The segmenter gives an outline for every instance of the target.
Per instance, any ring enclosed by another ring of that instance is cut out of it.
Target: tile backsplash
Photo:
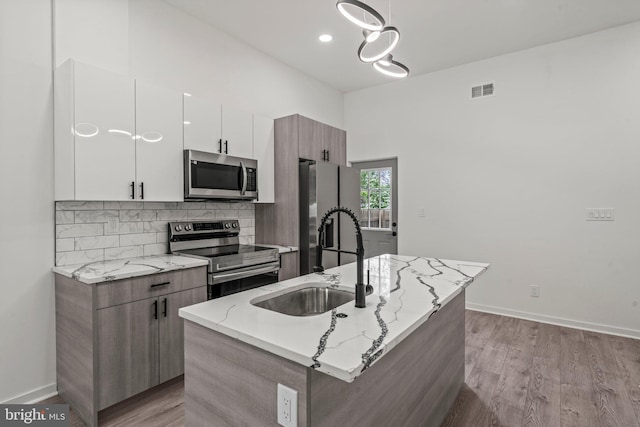
[[[240,243],[251,244],[255,243],[255,205],[249,202],[133,202],[80,202],[73,202],[56,202],[56,225],[55,229],[56,241],[56,265],[59,266],[151,255],[165,254],[169,252],[168,239],[168,221],[229,219],[239,219],[241,229],[240,236]]]

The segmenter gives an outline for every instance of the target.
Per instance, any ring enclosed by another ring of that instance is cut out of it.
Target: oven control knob
[[[234,228],[238,228],[238,223],[234,223],[236,222],[232,223],[232,227]]]
[[[191,224],[187,224],[186,226],[185,224],[185,229],[186,231],[190,231],[192,228]]]
[[[225,228],[229,229],[231,227],[229,223],[226,223],[224,224]]]
[[[175,230],[179,232],[182,231],[182,226],[180,225],[176,225],[175,228]]]

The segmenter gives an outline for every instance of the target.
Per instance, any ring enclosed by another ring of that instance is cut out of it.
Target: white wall
[[[399,253],[488,262],[493,266],[469,291],[467,295],[470,307],[547,321],[640,337],[640,284],[637,271],[640,255],[640,155],[640,24],[634,24],[577,38],[345,95],[345,124],[348,134],[348,157],[349,161],[399,156]],[[615,222],[587,222],[585,212],[588,207],[615,207]],[[470,86],[492,81],[496,83],[496,96],[470,101]],[[540,285],[540,298],[529,298],[529,285]],[[418,218],[418,208],[425,208],[427,218]]]
[[[17,397],[17,402],[24,402],[55,391],[55,345],[52,267],[54,260],[53,145],[52,126],[51,5],[49,0],[2,0],[0,6],[0,272],[0,403]]]
[[[209,96],[249,111],[273,118],[299,113],[338,127],[343,126],[343,97],[342,93],[205,24],[164,2],[155,0],[56,0],[56,65],[60,64],[70,57],[106,69],[151,81],[164,86],[198,95]]]

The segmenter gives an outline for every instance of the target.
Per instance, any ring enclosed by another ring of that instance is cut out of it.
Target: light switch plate
[[[586,208],[586,221],[614,221],[615,216],[614,215],[614,208]]]

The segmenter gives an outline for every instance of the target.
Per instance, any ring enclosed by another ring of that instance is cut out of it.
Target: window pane
[[[382,169],[380,172],[380,183],[381,187],[390,187],[391,183],[391,169]]]
[[[361,188],[360,191],[360,202],[361,210],[359,220],[361,227],[372,228],[391,229],[391,192],[392,168],[380,168],[378,169],[366,169],[360,171]]]
[[[380,210],[378,209],[370,209],[370,227],[373,228],[379,228],[380,226],[380,220],[379,216],[380,214]]]
[[[380,192],[376,190],[371,190],[369,193],[369,207],[372,208],[380,208]]]
[[[359,217],[359,223],[361,227],[369,227],[369,209],[361,209]]]
[[[385,209],[390,209],[391,205],[391,193],[390,189],[386,188],[384,188],[380,190],[380,203],[379,207]]]
[[[368,192],[361,190],[360,199],[360,205],[361,209],[365,209],[368,208]]]
[[[387,209],[386,209],[382,211],[382,223],[381,228],[390,229],[391,229],[391,211]]]
[[[368,179],[369,175],[367,170],[363,170],[360,172],[361,188],[366,189],[368,189]]]

